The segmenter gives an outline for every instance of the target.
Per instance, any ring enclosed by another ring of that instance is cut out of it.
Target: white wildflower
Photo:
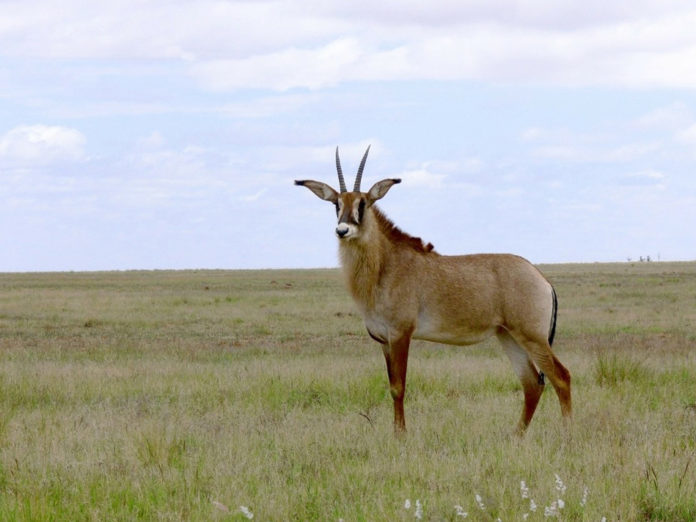
[[[407,510],[409,510],[411,506],[411,502],[410,499],[407,498],[404,503],[404,508]]]
[[[587,486],[585,486],[583,491],[583,495],[581,500],[580,502],[580,506],[583,507],[586,505],[587,499],[588,498],[589,490]]]
[[[520,481],[520,486],[521,496],[524,500],[525,499],[529,498],[529,490],[524,480]]]
[[[254,515],[248,507],[242,505],[239,509],[246,518],[250,520],[254,518]]]
[[[555,477],[556,489],[559,493],[564,494],[566,490],[566,486],[558,474],[555,474]]]
[[[553,501],[550,506],[545,507],[544,512],[544,516],[547,517],[553,517],[558,516],[558,506],[556,501]]]
[[[533,499],[530,499],[530,504],[529,508],[531,512],[536,512],[537,506]]]
[[[565,503],[564,500],[559,498],[557,501],[558,509],[561,510],[565,507]]]
[[[529,513],[524,513],[522,516],[522,518],[523,520],[527,520],[529,516]]]
[[[461,505],[455,505],[454,507],[456,514],[457,517],[466,518],[468,517],[468,513],[465,511]]]
[[[477,492],[475,495],[475,499],[477,504],[480,509],[480,510],[485,511],[486,508],[482,498]]]
[[[422,519],[423,513],[422,505],[419,499],[417,499],[416,502],[416,506],[415,510],[414,515],[416,519]]]

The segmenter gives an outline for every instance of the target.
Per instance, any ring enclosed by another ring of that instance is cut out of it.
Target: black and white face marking
[[[336,204],[338,223],[336,229],[336,233],[339,239],[350,239],[359,236],[359,227],[363,220],[366,206],[367,206],[365,197],[361,194],[357,193],[345,193],[340,196]]]

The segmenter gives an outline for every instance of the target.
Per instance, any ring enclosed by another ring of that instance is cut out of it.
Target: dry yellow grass
[[[456,504],[473,520],[540,520],[559,498],[563,499],[562,520],[694,520],[696,510],[696,263],[640,263],[607,265],[557,265],[541,267],[557,287],[560,309],[555,351],[573,374],[575,417],[571,435],[562,430],[556,396],[548,390],[523,441],[510,436],[523,402],[516,377],[495,342],[462,348],[415,342],[411,352],[406,404],[410,432],[404,441],[393,440],[391,424],[391,401],[380,347],[369,339],[335,271],[202,271],[0,275],[0,520],[247,520],[243,507],[258,520],[415,520],[418,499],[423,520],[457,520]],[[524,480],[537,511],[519,491]],[[557,473],[566,489],[558,490]],[[478,508],[477,493],[486,509]]]

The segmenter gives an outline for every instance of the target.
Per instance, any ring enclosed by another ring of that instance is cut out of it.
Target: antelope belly
[[[446,329],[438,327],[439,326],[425,321],[418,324],[413,334],[413,338],[440,343],[458,345],[468,345],[478,343],[486,339],[495,333],[496,328],[492,327],[481,329],[457,328],[450,327]]]

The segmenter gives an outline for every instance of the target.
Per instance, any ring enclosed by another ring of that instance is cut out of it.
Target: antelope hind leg
[[[524,403],[516,431],[519,436],[523,435],[533,416],[544,389],[544,381],[535,367],[526,351],[517,343],[507,331],[501,329],[496,335],[511,363],[515,372],[518,376],[522,385],[524,394]]]
[[[555,357],[549,344],[546,339],[533,339],[513,334],[513,336],[518,343],[523,346],[534,363],[550,380],[557,394],[560,404],[562,416],[569,421],[572,413],[571,396],[571,377],[570,373],[560,361]]]

